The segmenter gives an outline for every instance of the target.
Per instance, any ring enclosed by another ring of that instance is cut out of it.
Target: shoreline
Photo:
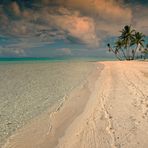
[[[143,77],[141,70],[148,72],[148,66],[145,62],[141,63],[135,61],[133,62],[103,62],[104,66],[105,66],[98,80],[98,84],[102,84],[101,87],[96,90],[96,94],[92,94],[93,97],[89,100],[86,106],[84,111],[81,115],[77,117],[67,130],[65,135],[59,139],[58,148],[78,148],[76,147],[85,148],[96,148],[100,147],[101,148],[128,148],[126,147],[135,148],[140,148],[138,147],[147,148],[148,146],[148,142],[147,140],[148,136],[148,132],[146,132],[148,129],[147,120],[148,122],[148,81],[147,77]]]
[[[97,66],[94,62],[94,67],[88,76],[88,78],[84,81],[86,82],[81,83],[75,88],[66,96],[65,97],[65,101],[62,101],[62,104],[57,106],[59,107],[54,111],[50,113],[49,111],[45,112],[34,119],[28,124],[17,131],[14,135],[10,136],[7,141],[3,146],[4,148],[7,147],[14,147],[11,145],[15,145],[15,147],[18,147],[25,148],[27,143],[27,147],[37,147],[42,144],[42,148],[45,143],[46,139],[46,138],[50,136],[52,138],[54,136],[53,140],[50,141],[48,145],[52,145],[52,147],[57,144],[57,139],[63,135],[64,131],[71,123],[83,110],[89,98],[90,92],[89,88],[90,84],[92,88],[93,86],[92,80],[95,84],[95,79],[97,79],[100,72],[102,68],[102,65]],[[59,134],[53,134],[47,136],[47,133],[50,133],[51,128],[53,133],[54,132]],[[42,137],[40,143],[38,139],[41,139],[38,137]],[[69,111],[69,109],[69,108],[73,109],[73,111]],[[22,140],[19,139],[23,139],[23,144],[25,144],[26,145],[22,145]],[[31,139],[30,143],[28,142],[31,136]],[[55,132],[55,128],[58,131],[58,132]],[[56,122],[54,118],[58,118],[56,120]],[[59,129],[62,131],[59,133]],[[98,67],[100,69],[95,69]],[[70,112],[68,114],[67,111],[68,111]],[[76,113],[75,109],[77,109]],[[37,143],[35,142],[38,141]],[[34,143],[33,145],[31,144]]]
[[[1,82],[0,99],[0,113],[1,111],[0,118],[1,121],[0,126],[0,148],[6,139],[7,139],[19,129],[20,129],[27,124],[29,124],[32,119],[46,111],[51,112],[62,103],[64,99],[63,97],[70,92],[76,87],[82,83],[89,74],[96,66],[92,63],[87,62],[55,63],[44,63],[37,63],[13,64],[9,64],[5,65],[0,64],[0,78]]]
[[[90,79],[88,79],[87,83],[88,84],[80,87],[68,96],[71,99],[67,99],[61,108],[56,112],[50,115],[48,113],[40,117],[36,120],[19,131],[17,134],[10,138],[3,148],[35,148],[33,147],[42,148],[55,148],[53,147],[62,148],[108,148],[120,148],[118,147],[126,148],[128,147],[133,148],[137,148],[141,147],[146,148],[148,145],[148,140],[147,142],[148,133],[144,131],[148,131],[148,127],[147,123],[148,119],[148,77],[142,73],[148,73],[148,66],[146,62],[130,61],[126,61],[122,62],[116,61],[118,62],[97,62],[100,64],[104,65],[104,67],[100,73],[100,69],[96,72],[94,72]]]

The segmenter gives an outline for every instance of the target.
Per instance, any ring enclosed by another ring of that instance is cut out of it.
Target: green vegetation
[[[118,60],[134,60],[139,57],[135,55],[139,54],[138,55],[140,54],[140,58],[144,58],[145,59],[148,54],[148,43],[145,47],[144,42],[146,41],[144,40],[145,36],[144,34],[133,29],[132,28],[131,26],[126,25],[121,31],[121,35],[118,37],[116,42],[115,43],[113,49],[109,43],[107,45],[109,49],[109,52],[113,52],[115,56]]]

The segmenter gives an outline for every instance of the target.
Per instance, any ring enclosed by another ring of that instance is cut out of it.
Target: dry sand
[[[5,145],[4,148],[55,148],[53,147],[62,148],[148,148],[148,78],[146,74],[148,73],[148,62],[135,62],[100,62],[105,66],[100,75],[100,68],[96,73],[95,71],[85,84],[69,95],[67,100],[59,110],[50,115],[47,113],[43,115],[37,119],[32,121],[32,123],[26,126],[13,136],[9,140]]]

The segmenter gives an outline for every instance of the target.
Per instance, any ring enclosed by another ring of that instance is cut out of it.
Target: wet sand
[[[4,147],[7,148],[52,148],[56,147],[61,148],[147,148],[148,146],[148,102],[148,78],[142,73],[148,73],[148,63],[146,62],[131,61],[127,62],[120,62],[99,62],[104,65],[102,72],[98,64],[98,69],[88,78],[86,83],[78,88],[70,94],[65,102],[57,111],[52,114],[47,113],[42,115],[35,120],[30,124],[25,127],[13,136],[7,142]]]

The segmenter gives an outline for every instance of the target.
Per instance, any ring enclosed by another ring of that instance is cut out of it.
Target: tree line
[[[117,39],[113,47],[112,47],[109,42],[107,45],[110,53],[111,52],[114,53],[115,57],[119,60],[134,60],[139,57],[135,56],[139,53],[141,54],[141,59],[143,56],[144,60],[148,54],[148,44],[145,45],[145,35],[143,33],[139,32],[138,32],[134,29],[132,29],[132,27],[128,25],[127,25],[120,31],[121,33],[121,34]]]

